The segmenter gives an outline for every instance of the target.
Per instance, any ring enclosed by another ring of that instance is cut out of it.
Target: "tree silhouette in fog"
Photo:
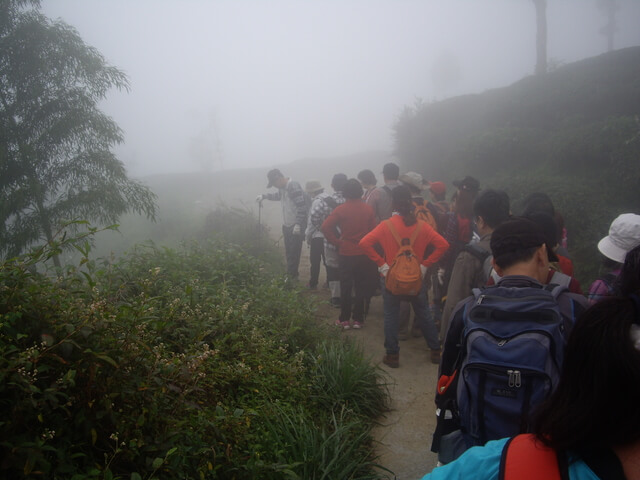
[[[532,0],[535,7],[536,17],[536,59],[535,74],[543,74],[547,72],[547,30],[546,7],[546,0]]]
[[[155,195],[145,186],[128,178],[124,165],[110,150],[113,146],[123,141],[123,135],[116,123],[98,109],[98,104],[112,87],[128,90],[128,82],[124,73],[109,65],[98,51],[85,44],[73,28],[60,21],[51,21],[39,11],[39,0],[1,0],[0,8],[0,255],[11,256],[18,254],[30,245],[45,240],[51,243],[57,230],[68,220],[82,219],[103,224],[114,223],[122,213],[131,211],[155,218]],[[58,258],[54,257],[55,264],[59,266]]]

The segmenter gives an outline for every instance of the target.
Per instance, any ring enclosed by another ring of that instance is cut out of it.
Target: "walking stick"
[[[262,232],[261,219],[262,201],[259,202],[259,206],[258,223],[258,237],[260,237]]]

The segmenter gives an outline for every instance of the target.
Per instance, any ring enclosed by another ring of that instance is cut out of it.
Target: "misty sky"
[[[211,169],[253,167],[287,163],[300,158],[338,156],[369,150],[392,150],[392,124],[404,105],[412,105],[417,97],[428,101],[505,86],[533,72],[535,60],[535,13],[531,0],[296,0],[42,0],[43,12],[51,18],[60,18],[77,29],[84,40],[130,77],[131,93],[112,91],[102,108],[124,129],[126,141],[115,150],[133,175],[199,170],[221,158]],[[548,0],[549,57],[552,62],[566,63],[605,52],[605,38],[598,33],[605,21],[594,0]],[[640,0],[625,0],[620,13],[616,48],[640,44]]]

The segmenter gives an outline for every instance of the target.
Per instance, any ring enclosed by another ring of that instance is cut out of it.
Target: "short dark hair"
[[[342,173],[338,173],[333,176],[332,180],[331,185],[334,190],[338,192],[342,192],[346,183],[348,179],[346,175]]]
[[[343,196],[347,199],[357,199],[362,197],[363,193],[363,189],[360,183],[357,179],[353,178],[346,181],[343,190]]]
[[[399,170],[400,172],[399,166],[394,163],[388,163],[384,165],[383,170],[383,175],[386,179],[393,180],[398,180],[399,176]]]
[[[555,210],[552,200],[546,193],[540,192],[533,192],[526,197],[523,202],[523,209],[522,216],[528,216],[533,213],[539,212],[546,213],[554,218]]]
[[[374,174],[371,170],[367,169],[360,171],[357,176],[358,179],[363,183],[369,185],[376,185],[377,181],[377,180]]]
[[[532,259],[535,253],[545,242],[545,237],[541,227],[534,222],[526,218],[520,217],[514,217],[500,224],[492,233],[490,242],[490,246],[495,262],[500,268],[505,269],[518,263],[528,261]]]
[[[473,212],[476,217],[481,217],[490,228],[494,229],[509,218],[510,214],[510,205],[509,198],[506,192],[489,189],[481,192],[474,202],[473,207]]]
[[[626,445],[640,440],[640,352],[635,347],[631,335],[631,327],[639,314],[633,300],[628,297],[613,297],[594,304],[579,317],[568,339],[559,383],[553,394],[538,410],[534,424],[534,432],[541,441],[559,451],[566,450],[582,452],[618,445]]]

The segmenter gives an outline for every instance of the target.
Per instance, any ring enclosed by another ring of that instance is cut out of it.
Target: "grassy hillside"
[[[570,251],[576,264],[577,275],[583,284],[591,282],[598,274],[599,258],[595,244],[607,232],[610,221],[622,212],[640,212],[640,172],[637,167],[640,153],[640,46],[616,51],[564,66],[543,76],[527,77],[510,86],[476,95],[463,96],[432,104],[421,104],[405,109],[395,126],[397,155],[405,169],[414,169],[430,179],[439,179],[450,183],[454,178],[469,174],[479,178],[483,187],[502,188],[511,195],[514,213],[519,213],[520,202],[529,192],[542,191],[550,195],[556,207],[564,216],[569,233]]]

